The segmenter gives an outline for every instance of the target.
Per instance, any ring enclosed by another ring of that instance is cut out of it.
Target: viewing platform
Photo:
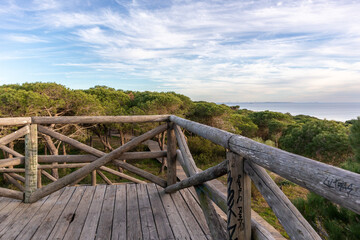
[[[360,210],[360,175],[355,173],[259,143],[245,137],[171,115],[151,115],[147,116],[83,116],[0,118],[1,134],[0,145],[4,158],[0,160],[0,174],[8,184],[0,188],[0,239],[141,239],[243,239],[272,240],[284,239],[279,233],[251,209],[251,181],[255,185],[268,204],[291,239],[322,239],[267,173],[266,169],[337,204],[359,214]],[[138,127],[135,135],[123,142],[115,150],[108,144],[108,152],[99,150],[82,138],[76,139],[76,132],[100,125],[107,130],[103,140],[111,136],[111,128],[132,127],[134,132],[134,124],[144,124],[142,128]],[[202,137],[224,148],[224,161],[203,171],[197,167],[189,148],[184,130]],[[161,170],[167,168],[164,175],[149,172],[133,164],[146,159],[161,162]],[[216,179],[225,175],[227,180],[226,186]],[[89,175],[91,180],[85,185],[78,184]],[[65,144],[71,146],[72,154],[66,154]],[[59,155],[58,149],[62,143],[64,155]],[[52,155],[45,154],[47,147],[52,151]],[[116,182],[109,175],[115,176],[122,182]],[[99,178],[108,185],[96,183]],[[144,151],[144,144],[149,151]]]
[[[97,239],[212,239],[199,203],[190,190],[184,189],[172,194],[165,194],[164,189],[151,183],[146,184],[129,184],[88,186],[67,187],[49,195],[32,204],[23,203],[19,200],[0,198],[0,239],[60,239],[82,239],[86,240]]]

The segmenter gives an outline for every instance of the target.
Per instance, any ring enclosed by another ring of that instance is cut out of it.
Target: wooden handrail
[[[299,185],[324,197],[331,201],[349,209],[356,213],[360,214],[360,175],[349,171],[332,166],[304,157],[262,144],[242,136],[237,135],[212,127],[177,117],[172,115],[169,120],[173,122],[189,131],[194,133],[224,147],[269,170]]]

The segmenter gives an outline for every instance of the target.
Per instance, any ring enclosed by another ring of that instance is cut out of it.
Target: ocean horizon
[[[263,111],[267,110],[277,112],[285,113],[289,113],[294,116],[299,115],[306,115],[322,119],[340,121],[344,122],[348,120],[356,119],[360,114],[360,102],[327,102],[329,103],[321,102],[225,102],[221,103],[230,106],[234,106],[239,105],[241,109],[246,109],[254,111]]]

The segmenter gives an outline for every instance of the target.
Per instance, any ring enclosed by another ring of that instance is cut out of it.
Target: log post
[[[37,174],[37,188],[41,188],[42,186],[42,180],[41,173],[42,169],[39,169],[37,172],[38,176]]]
[[[176,183],[176,138],[174,130],[174,124],[172,123],[168,123],[167,136],[167,184],[168,186]]]
[[[231,152],[227,152],[227,158],[229,162],[228,169],[228,178],[227,183],[228,187],[227,200],[228,210],[227,215],[228,219],[227,226],[228,235],[228,239],[238,239],[251,240],[251,182],[249,177],[244,171],[244,161],[243,157]]]
[[[29,133],[25,135],[25,193],[24,202],[27,203],[29,202],[29,199],[32,193],[36,191],[37,187],[37,175],[38,158],[37,151],[38,153],[37,130],[37,124],[30,124],[29,129],[30,129]]]
[[[92,186],[96,186],[96,170],[95,170],[91,172],[91,184]]]

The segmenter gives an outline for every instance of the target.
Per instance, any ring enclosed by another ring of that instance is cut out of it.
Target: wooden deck
[[[73,187],[68,187],[52,194],[33,204],[26,204],[19,201],[7,198],[0,198],[0,239],[87,239],[206,239],[212,239],[201,209],[196,199],[188,188],[172,194],[164,194],[163,189],[153,184],[124,184],[122,185],[105,185]]]

